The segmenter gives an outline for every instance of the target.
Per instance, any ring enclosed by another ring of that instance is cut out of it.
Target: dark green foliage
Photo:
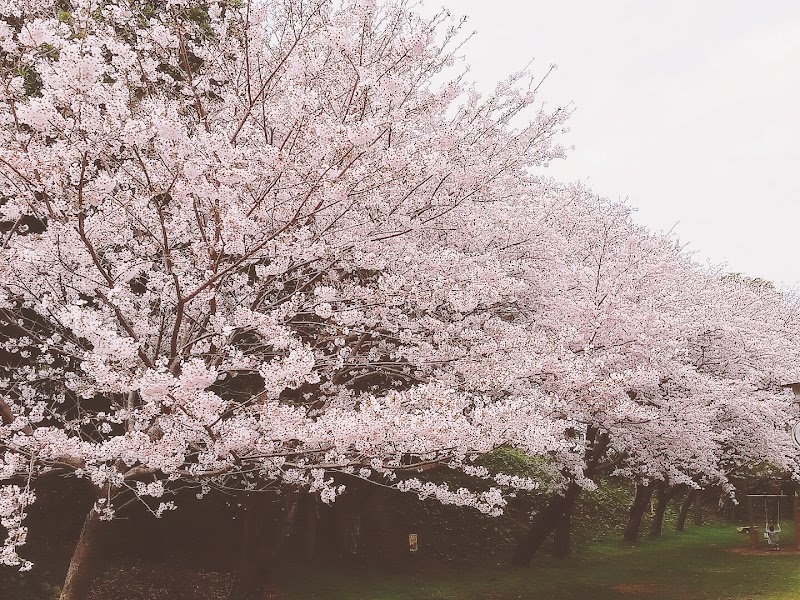
[[[58,49],[54,46],[48,43],[45,43],[40,46],[38,50],[40,55],[46,58],[53,60],[58,60],[60,54]]]
[[[61,9],[56,14],[56,19],[61,22],[71,26],[74,24],[74,19],[72,14],[69,10]]]
[[[554,473],[547,458],[528,455],[518,450],[511,448],[501,447],[479,458],[478,463],[494,473],[500,472],[521,477],[532,477],[542,482],[542,478],[546,478],[546,483],[551,481]]]
[[[491,517],[477,513],[474,509],[442,505],[434,500],[420,501],[410,494],[395,493],[386,504],[390,520],[392,540],[386,554],[399,559],[408,556],[407,536],[410,532],[419,534],[420,552],[427,556],[448,561],[479,561],[497,555],[499,560],[505,561],[505,555],[514,545],[521,528],[527,524],[531,503],[520,498],[512,499],[501,517]]]
[[[214,35],[210,25],[210,18],[206,9],[201,6],[194,6],[188,10],[187,15],[188,19],[196,24],[205,35],[210,37]]]
[[[172,65],[168,63],[162,63],[157,67],[156,71],[169,75],[173,80],[178,81],[184,81],[186,78],[183,72],[179,67]]]
[[[157,8],[148,3],[142,6],[141,10],[141,14],[144,19],[149,20],[157,15]]]
[[[599,539],[610,534],[620,533],[624,528],[633,494],[628,481],[610,480],[601,480],[596,490],[583,492],[577,501],[574,520],[573,534],[578,541],[575,549],[580,552],[580,540]]]
[[[18,68],[18,74],[24,79],[24,91],[26,96],[31,97],[37,97],[42,95],[43,83],[40,75],[33,66],[28,66]]]
[[[65,571],[59,563],[54,570],[52,565],[44,564],[37,564],[35,574],[28,574],[15,571],[8,567],[0,567],[0,598],[19,600],[56,600],[60,594],[60,585],[63,581]]]

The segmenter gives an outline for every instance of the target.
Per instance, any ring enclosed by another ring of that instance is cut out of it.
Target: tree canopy
[[[0,563],[29,567],[16,551],[25,542],[24,509],[34,501],[36,479],[52,474],[89,478],[98,495],[94,512],[108,519],[126,502],[141,501],[157,515],[176,507],[169,496],[183,487],[260,490],[282,486],[303,487],[330,503],[344,489],[330,475],[359,478],[493,514],[503,510],[505,489],[535,489],[538,482],[476,466],[475,458],[502,446],[549,459],[571,482],[590,487],[583,432],[604,435],[608,469],[637,478],[726,485],[731,471],[763,461],[796,472],[796,458],[787,429],[789,399],[780,386],[795,376],[800,352],[797,298],[788,293],[697,266],[671,238],[637,227],[627,206],[601,198],[583,186],[548,179],[544,167],[566,155],[558,140],[570,110],[539,104],[533,75],[517,72],[483,96],[460,73],[461,24],[444,12],[425,19],[405,0],[268,0],[24,0],[0,6],[0,313],[3,371],[0,380],[0,515],[8,532]],[[424,477],[430,464],[460,470],[482,484],[455,490]]]

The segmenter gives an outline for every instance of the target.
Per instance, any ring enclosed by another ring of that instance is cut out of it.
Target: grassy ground
[[[573,558],[563,561],[541,556],[530,569],[515,569],[488,559],[482,564],[456,564],[428,558],[423,544],[419,553],[389,566],[319,566],[285,563],[271,575],[266,600],[583,600],[641,599],[668,600],[795,600],[800,598],[800,552],[783,547],[780,552],[750,551],[747,537],[736,533],[733,526],[706,526],[669,534],[658,540],[643,540],[638,547],[624,547],[616,538],[590,544]],[[91,600],[209,600],[229,597],[230,575],[223,573],[202,573],[172,566],[140,563],[109,566],[91,596]],[[22,578],[3,576],[0,580],[1,600],[52,600],[63,575],[61,568],[41,563]],[[790,541],[793,532],[784,530],[782,537]]]
[[[287,568],[277,575],[268,597],[285,600],[456,600],[581,599],[604,600],[618,599],[769,600],[794,600],[800,598],[800,553],[789,551],[752,553],[747,548],[747,538],[729,526],[705,526],[677,534],[672,533],[659,540],[645,540],[638,547],[626,548],[616,541],[599,542],[577,557],[564,561],[542,558],[530,569],[514,569],[499,565],[468,566],[425,564],[424,556],[409,557],[408,563],[391,568],[334,568],[307,570]],[[791,531],[784,531],[784,539],[790,539]]]

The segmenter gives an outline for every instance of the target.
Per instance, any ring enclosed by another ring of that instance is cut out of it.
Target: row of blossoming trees
[[[547,458],[564,480],[518,547],[516,562],[527,563],[558,521],[567,518],[579,493],[611,471],[646,485],[726,486],[731,472],[762,462],[794,472],[797,460],[784,425],[793,416],[782,389],[798,363],[798,307],[793,297],[697,267],[672,240],[635,226],[627,207],[541,176],[548,162],[564,157],[557,140],[569,111],[538,107],[528,73],[518,73],[482,96],[460,75],[461,24],[442,14],[423,19],[407,1],[322,0],[21,0],[0,5],[0,322],[5,359],[0,387],[0,514],[7,533],[0,563],[30,567],[16,552],[27,537],[23,519],[41,477],[69,475],[88,479],[96,493],[61,598],[82,598],[91,580],[89,560],[94,532],[123,505],[138,500],[156,514],[176,508],[171,493],[185,487],[253,490],[300,487],[332,503],[348,478],[366,480],[492,514],[502,511],[507,489],[536,489],[538,482],[477,467],[475,458],[502,446]],[[425,481],[429,464],[460,471],[477,481],[472,491]]]

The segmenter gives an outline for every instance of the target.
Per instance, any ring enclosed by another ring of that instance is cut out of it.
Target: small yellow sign
[[[411,552],[416,552],[418,549],[418,535],[413,533],[408,535],[409,543],[409,548]]]

